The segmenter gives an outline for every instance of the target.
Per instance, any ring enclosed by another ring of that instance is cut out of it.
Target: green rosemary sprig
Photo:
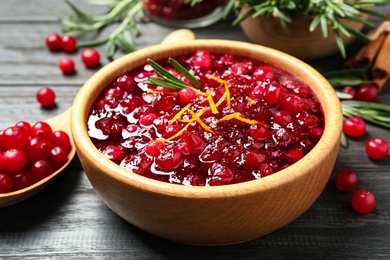
[[[357,116],[367,121],[380,126],[385,127],[390,129],[390,107],[389,105],[377,103],[360,101],[350,100],[346,100],[341,102],[342,107],[343,111],[343,115],[346,117]]]
[[[67,4],[73,12],[67,19],[65,18],[61,19],[63,33],[67,35],[71,35],[76,37],[98,32],[109,25],[117,23],[120,25],[106,38],[93,41],[86,41],[77,45],[78,48],[93,47],[104,45],[106,45],[106,55],[110,60],[114,59],[115,52],[118,48],[125,53],[134,51],[138,48],[134,42],[134,38],[139,34],[138,24],[143,19],[144,15],[141,0],[90,0],[88,3],[92,5],[100,5],[107,6],[109,9],[107,13],[102,15],[94,15],[83,12],[68,0],[65,0]]]
[[[301,0],[293,0],[289,1],[283,0],[229,0],[225,13],[226,15],[233,11],[238,15],[244,8],[248,8],[248,12],[241,13],[233,23],[235,26],[244,20],[253,17],[261,16],[259,15],[278,17],[281,25],[285,32],[288,33],[288,24],[293,22],[292,18],[295,16],[304,16],[313,17],[308,29],[308,33],[314,31],[317,27],[321,28],[324,39],[329,36],[328,27],[332,30],[342,57],[346,58],[346,54],[345,47],[342,40],[342,36],[350,37],[352,35],[368,43],[369,39],[362,33],[351,28],[344,23],[345,20],[354,21],[373,28],[374,24],[360,17],[364,13],[383,18],[386,18],[384,14],[370,10],[371,7],[388,4],[389,0],[366,0],[362,1],[348,0],[343,1],[335,0],[323,0],[319,1]]]
[[[178,78],[168,71],[163,67],[151,59],[148,59],[147,62],[151,65],[153,69],[160,77],[151,77],[150,80],[146,82],[146,84],[157,85],[169,89],[176,91],[185,88],[189,88],[194,89],[194,87],[186,83]],[[197,89],[201,89],[202,87],[198,80],[185,68],[173,58],[169,58],[168,60],[172,67],[176,69],[180,73],[184,75]]]

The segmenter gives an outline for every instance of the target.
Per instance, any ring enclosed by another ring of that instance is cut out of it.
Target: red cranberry
[[[357,90],[356,95],[356,99],[367,102],[376,102],[378,95],[378,88],[373,84],[363,84],[365,85],[361,85]]]
[[[180,165],[183,161],[183,157],[180,151],[175,147],[164,147],[166,148],[162,149],[160,153],[156,159],[156,162],[159,168],[160,169],[164,171],[171,171],[175,169],[180,166]]]
[[[50,88],[40,88],[36,94],[36,98],[39,103],[44,107],[48,107],[52,106],[55,102],[55,92]]]
[[[47,48],[51,51],[58,51],[62,49],[61,45],[62,41],[61,36],[59,34],[55,33],[50,33],[46,38],[46,44]]]
[[[13,182],[11,177],[6,172],[0,171],[0,194],[3,193],[7,193],[12,191],[13,189]]]
[[[368,190],[364,189],[360,189],[355,192],[352,196],[351,203],[354,210],[360,213],[361,213],[365,214],[370,212],[374,209],[376,204],[376,200],[374,194]]]
[[[99,52],[95,49],[91,48],[84,49],[81,55],[82,62],[84,63],[86,67],[91,68],[92,68],[96,67],[100,65],[100,56]]]
[[[124,92],[129,92],[133,91],[136,87],[136,84],[133,77],[129,75],[125,75],[118,77],[118,78],[116,82],[117,83],[117,87],[123,91]]]
[[[223,164],[217,163],[213,163],[213,164],[209,171],[209,178],[207,183],[209,186],[224,185],[229,184],[233,181],[234,177],[234,174],[231,168]]]
[[[366,124],[364,120],[359,117],[350,117],[346,119],[345,119],[343,123],[343,132],[347,135],[353,137],[359,137],[363,135],[366,131]]]
[[[13,190],[20,190],[28,187],[34,184],[36,181],[33,176],[29,171],[22,169],[11,174],[11,176],[13,183]]]
[[[39,181],[51,175],[53,171],[51,165],[48,161],[42,160],[38,160],[31,165],[30,170],[31,173],[36,181]]]
[[[352,170],[348,169],[344,169],[340,171],[339,171],[336,176],[335,183],[338,190],[345,192],[349,192],[356,188],[358,185],[358,179],[357,174]]]
[[[59,65],[60,70],[64,73],[62,74],[73,74],[75,71],[75,64],[73,60],[74,59],[68,58],[64,58],[60,60]]]
[[[370,158],[375,160],[379,160],[383,159],[387,157],[389,152],[389,146],[388,142],[380,138],[370,138],[366,143],[365,149],[367,154]]]
[[[71,36],[64,36],[63,38],[62,36],[62,41],[61,46],[63,51],[70,53],[75,52],[77,44],[77,41],[75,37]]]
[[[268,66],[264,66],[257,69],[253,72],[253,76],[255,80],[260,81],[265,81],[267,80],[272,81],[276,78],[275,77],[274,69]]]
[[[179,100],[182,106],[185,106],[192,101],[195,97],[195,93],[192,89],[188,88],[184,88],[180,90],[178,94],[179,98]]]

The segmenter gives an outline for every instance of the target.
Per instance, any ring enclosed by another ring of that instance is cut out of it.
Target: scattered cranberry
[[[29,139],[29,137],[28,133],[26,133],[24,129],[19,127],[13,126],[12,126],[5,129],[2,135],[2,143],[4,147],[4,148],[9,149],[13,148],[16,149],[23,149],[27,143]]]
[[[52,168],[51,164],[48,161],[44,160],[38,160],[31,165],[30,170],[33,176],[36,181],[39,181],[51,175],[53,171]]]
[[[339,171],[337,175],[336,176],[335,183],[338,190],[345,192],[349,192],[356,188],[358,184],[358,179],[357,175],[353,170],[349,169],[344,169],[340,171]]]
[[[343,88],[342,87],[341,92],[351,95],[350,101],[351,100],[355,100],[356,98],[356,89],[354,87],[350,86],[347,86]]]
[[[364,189],[360,189],[355,192],[352,196],[351,202],[353,209],[360,213],[368,213],[372,211],[375,207],[376,203],[376,200],[374,194],[368,190]]]
[[[62,36],[61,48],[66,52],[70,53],[75,52],[77,45],[77,41],[75,37],[71,36],[64,36],[63,38]]]
[[[69,58],[64,58],[60,60],[59,65],[60,70],[65,74],[73,74],[75,71],[75,64],[73,59]]]
[[[373,84],[364,84],[359,87],[356,92],[356,99],[361,101],[370,102],[374,102],[377,100],[378,94],[378,88]]]
[[[95,49],[91,48],[86,48],[88,49],[83,50],[81,55],[82,61],[88,68],[92,68],[96,67],[100,65],[100,56],[99,52]]]
[[[353,137],[359,137],[363,135],[366,131],[366,124],[364,120],[359,117],[350,117],[346,119],[345,119],[343,123],[343,132],[347,135]]]
[[[60,35],[56,33],[50,33],[46,38],[46,45],[49,50],[54,51],[59,51],[63,48],[61,46],[62,42],[62,39]]]
[[[55,102],[55,98],[56,96],[54,91],[50,88],[42,88],[40,89],[39,89],[36,95],[36,98],[39,103],[44,107],[48,107],[52,106]]]
[[[369,140],[366,143],[365,149],[368,156],[372,159],[377,160],[383,159],[388,156],[389,150],[389,146],[388,142],[380,138],[373,138]]]

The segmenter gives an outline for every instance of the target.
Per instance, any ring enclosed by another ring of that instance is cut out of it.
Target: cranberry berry
[[[63,51],[70,53],[75,52],[77,45],[77,40],[72,36],[65,36],[61,38],[63,39],[62,40],[61,45]]]
[[[36,98],[39,103],[40,103],[42,107],[49,107],[53,105],[54,105],[56,96],[54,91],[50,88],[40,88],[36,94]]]
[[[60,60],[59,65],[60,70],[64,73],[62,74],[73,74],[75,71],[75,63],[73,59],[69,58],[64,58]]]
[[[366,124],[364,120],[362,118],[358,117],[348,117],[343,123],[343,132],[347,135],[353,137],[358,137],[363,136],[366,130]]]
[[[340,171],[339,171],[337,175],[336,176],[335,183],[338,190],[345,192],[349,192],[356,188],[358,184],[358,179],[357,175],[353,170],[349,169],[344,169]]]
[[[352,195],[351,204],[354,210],[358,212],[363,214],[371,212],[375,207],[376,203],[376,200],[374,194],[368,190],[364,189],[359,189],[361,190],[358,190]]]
[[[61,44],[62,44],[62,40],[60,35],[56,33],[50,33],[46,38],[46,44],[47,48],[51,51],[60,51],[62,49]]]
[[[389,150],[389,146],[388,142],[380,138],[373,138],[369,140],[366,143],[365,149],[367,154],[370,158],[375,160],[379,160],[383,159],[388,156]]]
[[[96,67],[100,65],[100,56],[99,52],[95,49],[91,48],[84,49],[81,55],[82,62],[84,63],[86,67],[91,68],[92,68]]]

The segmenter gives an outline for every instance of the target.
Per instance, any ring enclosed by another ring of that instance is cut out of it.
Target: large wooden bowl
[[[283,227],[298,217],[310,207],[322,192],[331,174],[337,154],[341,132],[342,118],[340,103],[332,87],[319,73],[302,61],[278,51],[248,43],[218,40],[196,40],[185,43],[155,46],[132,53],[120,58],[103,68],[90,78],[80,90],[75,99],[71,116],[71,127],[78,154],[83,167],[92,185],[101,198],[113,211],[133,225],[158,236],[183,243],[203,245],[217,245],[237,243],[257,238]],[[216,53],[229,53],[261,60],[274,64],[296,75],[309,85],[317,95],[323,107],[325,116],[325,128],[323,136],[313,150],[298,162],[279,172],[261,179],[233,185],[206,187],[191,187],[157,181],[133,173],[117,165],[106,158],[95,148],[87,133],[87,121],[92,104],[102,90],[118,76],[145,63],[148,57],[155,60],[193,52],[199,49],[206,49]]]

